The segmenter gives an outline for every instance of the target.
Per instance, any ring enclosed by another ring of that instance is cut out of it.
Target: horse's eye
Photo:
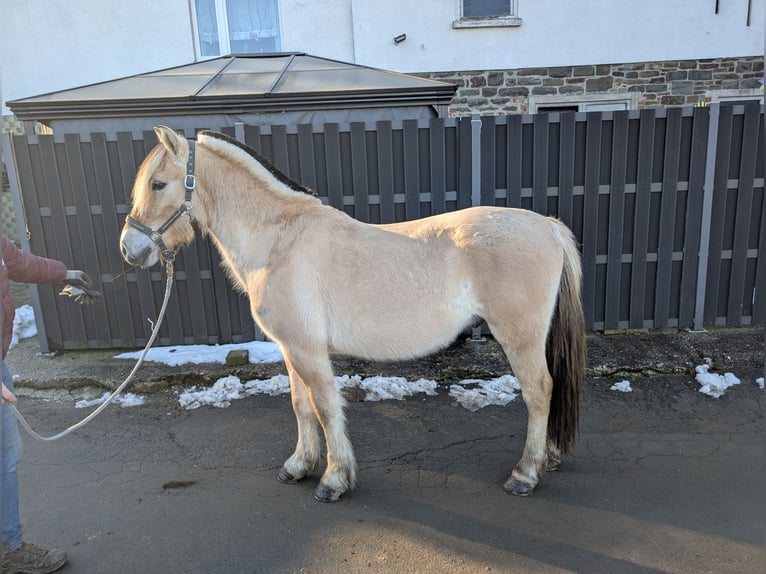
[[[162,190],[166,187],[166,183],[165,182],[154,180],[156,181],[152,181],[152,190],[156,192]]]

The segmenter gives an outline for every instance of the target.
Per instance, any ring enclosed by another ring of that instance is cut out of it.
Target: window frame
[[[518,15],[518,0],[509,0],[510,6],[510,14],[507,16],[494,16],[466,17],[463,15],[464,9],[464,0],[457,0],[457,5],[456,14],[458,14],[458,18],[454,20],[452,25],[454,29],[465,29],[495,27],[516,27],[522,25],[522,20]]]
[[[638,92],[630,92],[628,93],[581,94],[563,95],[541,95],[537,96],[533,95],[528,95],[528,113],[533,114],[538,112],[538,107],[555,106],[578,106],[578,111],[587,111],[585,106],[594,105],[606,105],[620,103],[624,103],[627,110],[637,109],[639,98]]]
[[[197,14],[197,0],[189,0],[189,7],[193,28],[194,50],[197,61],[202,61],[232,54],[231,37],[231,32],[228,19],[227,0],[212,0],[215,8],[217,37],[219,52],[217,55],[202,55],[202,41]],[[275,52],[281,51],[282,37],[282,33],[281,10],[279,10],[279,0],[273,0],[277,10],[277,21],[279,34],[277,38]],[[238,51],[235,55],[242,54]]]

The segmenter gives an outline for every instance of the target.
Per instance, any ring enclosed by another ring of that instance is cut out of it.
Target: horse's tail
[[[556,222],[555,230],[560,238],[564,253],[564,260],[556,306],[551,320],[546,347],[546,357],[549,370],[553,380],[553,386],[547,432],[548,438],[563,453],[567,453],[574,447],[579,426],[580,389],[584,378],[586,359],[586,346],[585,325],[581,295],[582,273],[580,254],[574,237],[569,228],[557,220],[551,220]]]

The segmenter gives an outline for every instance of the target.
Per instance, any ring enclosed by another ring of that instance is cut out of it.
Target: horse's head
[[[193,241],[194,231],[189,217],[183,217],[191,207],[191,191],[195,183],[193,155],[190,160],[190,143],[168,127],[160,126],[154,129],[160,142],[144,160],[137,173],[132,193],[132,208],[121,233],[120,244],[123,257],[130,264],[148,268],[157,263],[161,255],[167,259],[177,247]]]

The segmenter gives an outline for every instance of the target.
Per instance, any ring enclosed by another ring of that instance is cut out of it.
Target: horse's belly
[[[471,324],[474,319],[482,314],[482,308],[468,286],[450,298],[422,298],[398,303],[372,298],[368,301],[364,312],[354,313],[342,313],[344,326],[333,321],[329,343],[333,352],[377,360],[392,360],[413,358],[427,355],[449,345],[461,331]]]

